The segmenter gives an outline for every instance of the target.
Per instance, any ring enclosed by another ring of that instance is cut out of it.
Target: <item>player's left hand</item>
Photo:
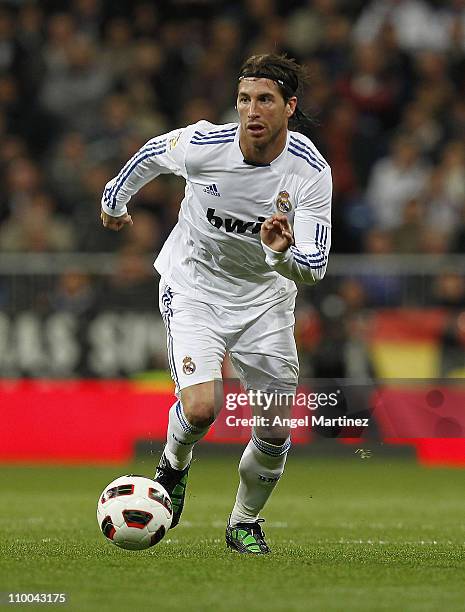
[[[274,251],[282,252],[286,251],[293,242],[293,233],[286,215],[282,214],[274,214],[272,217],[263,222],[261,228],[260,235],[262,242]]]
[[[119,231],[126,225],[133,225],[132,217],[127,213],[124,214],[118,217],[114,217],[109,215],[105,212],[101,210],[100,216],[103,226],[114,231]]]

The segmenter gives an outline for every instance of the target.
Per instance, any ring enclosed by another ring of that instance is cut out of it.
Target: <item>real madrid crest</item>
[[[279,212],[284,213],[288,213],[292,210],[292,205],[290,201],[290,194],[286,191],[280,191],[277,197],[276,202],[276,206]]]
[[[194,373],[196,369],[196,365],[195,364],[190,356],[186,356],[183,360],[183,370],[184,374],[189,375]]]

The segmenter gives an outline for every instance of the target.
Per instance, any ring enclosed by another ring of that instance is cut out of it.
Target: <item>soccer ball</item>
[[[97,520],[100,528],[106,539],[119,547],[130,550],[140,550],[148,548],[160,542],[172,524],[172,505],[170,497],[165,489],[157,482],[145,477],[131,474],[126,476],[119,477],[106,486],[99,498],[97,508]]]

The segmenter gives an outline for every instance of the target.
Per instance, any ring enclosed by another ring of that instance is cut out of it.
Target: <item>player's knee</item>
[[[202,429],[210,426],[215,421],[215,409],[214,402],[201,397],[190,397],[187,401],[183,400],[183,407],[184,413],[188,421],[191,425]]]
[[[188,421],[192,426],[204,429],[210,426],[214,421],[220,407],[215,410],[216,403],[222,398],[222,394],[215,393],[215,387],[214,383],[207,382],[185,388],[181,392],[181,397],[184,413]]]
[[[289,436],[290,431],[288,427],[259,427],[255,430],[258,438],[270,444],[277,446],[282,446],[287,440]]]

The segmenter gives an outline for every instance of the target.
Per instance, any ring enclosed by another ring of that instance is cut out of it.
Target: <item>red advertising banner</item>
[[[157,386],[125,381],[76,381],[56,382],[23,380],[0,382],[1,427],[0,462],[86,462],[90,463],[126,462],[132,458],[137,440],[163,440],[165,436],[169,409],[175,399],[170,385],[161,384]],[[439,409],[433,405],[425,412],[419,411],[416,426],[407,408],[417,405],[425,392],[418,392],[418,398],[413,390],[391,389],[382,393],[382,400],[372,413],[383,439],[390,443],[415,445],[419,460],[426,464],[465,465],[465,440],[457,428],[461,423],[451,423],[450,406],[445,405],[441,428],[435,432],[430,426]],[[226,419],[231,420],[231,413],[224,411],[205,439],[215,443],[245,443],[249,437],[250,428],[228,429]],[[292,431],[294,444],[311,443],[312,433],[305,425]],[[460,414],[465,398],[465,393],[458,391],[449,395],[449,401],[460,409],[453,414]],[[303,413],[297,417],[305,418]],[[414,430],[421,432],[414,435]]]

